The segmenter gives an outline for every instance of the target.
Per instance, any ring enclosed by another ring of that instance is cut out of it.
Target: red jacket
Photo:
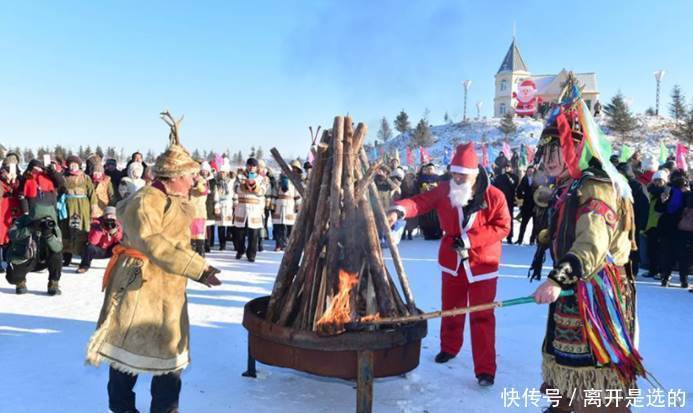
[[[444,182],[432,190],[395,203],[395,208],[404,213],[405,218],[410,218],[436,210],[444,235],[440,245],[438,258],[442,271],[457,276],[461,261],[453,246],[454,238],[460,237],[468,248],[469,258],[462,263],[463,272],[470,283],[494,278],[498,276],[502,240],[509,234],[511,219],[503,193],[489,184],[487,175],[482,171],[478,177],[476,192],[469,204],[463,208],[453,207],[448,196],[450,187],[449,182]]]
[[[107,250],[113,247],[121,241],[122,237],[122,228],[120,224],[118,224],[116,234],[112,235],[105,229],[101,226],[101,221],[97,219],[92,221],[91,227],[88,236],[88,243],[102,249]]]

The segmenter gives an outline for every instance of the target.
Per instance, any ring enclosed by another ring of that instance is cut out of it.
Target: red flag
[[[687,170],[688,168],[687,162],[688,148],[686,148],[683,144],[679,143],[676,148],[676,167],[680,169]]]
[[[530,146],[526,146],[527,154],[527,161],[529,165],[533,164],[536,151],[536,149],[535,148]]]
[[[410,166],[414,166],[415,162],[414,157],[412,151],[410,147],[407,147],[406,150],[406,157],[407,165]]]
[[[489,158],[487,144],[483,144],[481,148],[482,152],[482,165],[485,169],[486,168],[490,165]]]
[[[426,151],[421,145],[419,149],[420,153],[420,156],[421,164],[425,164],[430,162],[431,160],[431,158],[427,151]]]

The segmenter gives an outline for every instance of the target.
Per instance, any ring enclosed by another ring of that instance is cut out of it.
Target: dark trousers
[[[30,272],[37,272],[47,268],[49,273],[49,280],[55,281],[59,281],[61,277],[62,261],[62,253],[56,253],[50,252],[45,260],[39,260],[39,257],[35,257],[27,262],[20,264],[10,264],[6,271],[6,278],[9,283],[15,285],[26,280],[26,275]]]
[[[227,241],[230,240],[233,242],[234,236],[233,237],[234,231],[234,227],[218,226],[218,234],[219,240],[220,250],[226,250]]]
[[[689,268],[692,260],[690,242],[685,232],[677,230],[675,233],[662,236],[660,245],[661,275],[663,281],[668,281],[676,263],[678,263],[681,284],[684,286],[688,285]]]
[[[191,242],[192,249],[201,256],[204,257],[205,255],[205,240],[196,239],[192,239]]]
[[[245,254],[250,259],[255,259],[257,253],[260,234],[261,230],[259,229],[252,229],[248,228],[246,223],[246,228],[235,228],[235,233],[234,242],[235,248],[239,257]]]
[[[650,229],[646,233],[647,252],[648,264],[648,269],[651,276],[659,274],[660,270],[660,266],[661,256],[659,231],[655,227]]]
[[[209,252],[214,243],[215,235],[215,229],[214,225],[209,225],[206,228],[205,252]]]
[[[290,237],[293,225],[274,224],[273,228],[273,232],[276,242],[276,247],[283,249],[287,247],[289,237]]]
[[[181,388],[181,382],[180,373],[167,373],[169,374],[153,376],[151,382],[150,392],[152,397],[150,409],[151,413],[170,413],[178,411],[179,399]],[[133,413],[136,411],[135,402],[135,393],[132,391],[138,379],[138,375],[132,375],[118,371],[111,367],[109,371],[108,393],[109,399],[109,409],[115,413]]]
[[[272,209],[265,209],[263,218],[264,234],[264,238],[265,240],[269,240],[269,221],[271,217],[272,213]],[[274,234],[273,237],[274,239]]]
[[[520,230],[519,235],[517,240],[517,244],[522,244],[524,240],[524,237],[527,225],[534,215],[530,212],[531,213],[523,213],[521,217]],[[530,235],[530,244],[533,244],[535,240],[535,231],[532,231]]]
[[[112,249],[103,249],[98,247],[91,244],[88,244],[85,250],[79,267],[89,269],[91,265],[92,259],[97,259],[110,258],[112,255]]]

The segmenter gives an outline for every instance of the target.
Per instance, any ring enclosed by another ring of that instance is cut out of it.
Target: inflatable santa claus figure
[[[451,180],[443,182],[430,191],[397,201],[389,213],[389,220],[410,218],[436,211],[444,234],[440,244],[438,260],[442,274],[442,308],[445,310],[494,302],[495,298],[502,241],[510,232],[510,217],[503,193],[491,185],[484,169],[479,166],[473,143],[458,146],[450,166]],[[470,313],[471,346],[474,365],[474,371],[480,385],[485,386],[493,384],[496,371],[495,332],[495,319],[493,310]],[[462,346],[465,315],[442,318],[440,339],[441,350],[434,361],[444,363],[457,356]]]
[[[538,96],[536,86],[533,80],[527,79],[522,81],[518,87],[518,91],[513,93],[513,97],[518,100],[515,109],[515,113],[519,116],[534,116],[541,101],[541,97]]]

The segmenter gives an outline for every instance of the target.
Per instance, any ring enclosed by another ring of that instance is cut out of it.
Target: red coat
[[[21,206],[19,196],[19,180],[15,180],[12,184],[3,180],[0,180],[0,194],[2,198],[0,200],[0,245],[7,245],[9,242],[9,229],[14,219],[21,215]]]
[[[469,205],[463,209],[453,207],[448,196],[450,187],[449,182],[444,182],[432,190],[395,203],[396,209],[404,213],[405,218],[411,218],[436,209],[444,235],[440,244],[438,260],[443,272],[456,276],[462,270],[470,283],[494,278],[498,276],[502,240],[509,234],[511,220],[503,193],[495,187],[489,185],[487,176],[482,172],[479,177],[477,190]],[[460,268],[460,259],[453,247],[455,237],[460,237],[469,248],[469,257]],[[469,215],[466,220],[464,216],[465,211]]]
[[[104,250],[108,250],[120,242],[122,238],[122,228],[119,223],[117,227],[117,232],[113,235],[109,234],[101,225],[101,221],[97,219],[92,221],[90,230],[88,236],[88,243]]]

